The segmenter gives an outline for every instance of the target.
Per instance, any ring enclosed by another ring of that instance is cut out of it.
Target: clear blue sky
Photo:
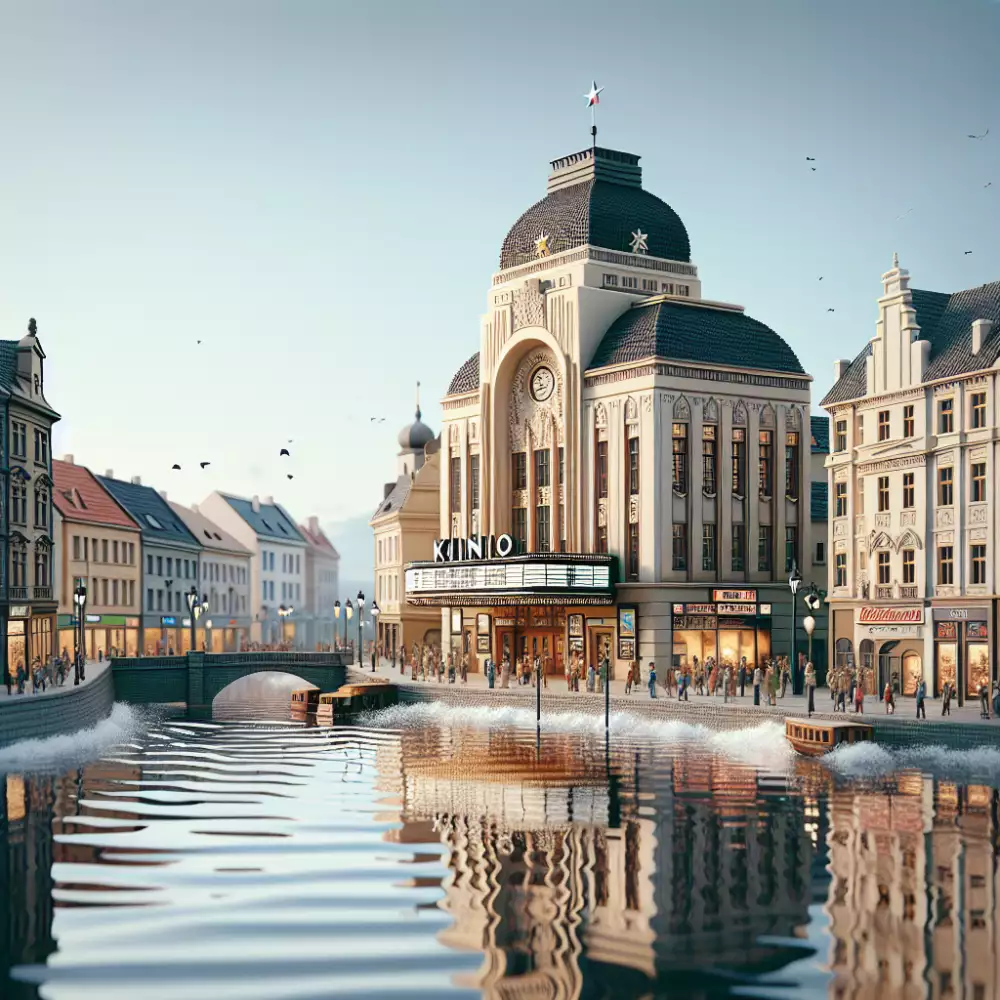
[[[641,154],[645,184],[685,219],[706,297],[737,302],[788,339],[824,393],[836,356],[853,356],[873,333],[879,280],[895,249],[918,287],[953,290],[1000,278],[1000,4],[987,0],[900,3],[718,0],[640,2],[450,3],[62,2],[1,0],[0,16],[0,337],[16,338],[34,315],[48,356],[48,398],[64,414],[54,445],[97,470],[137,475],[187,503],[216,488],[277,496],[301,519],[313,512],[332,522],[371,511],[394,472],[395,435],[412,414],[415,379],[423,381],[425,420],[438,429],[439,401],[454,371],[478,346],[479,322],[504,233],[523,210],[543,195],[549,160],[589,144],[584,94],[593,78],[606,87],[599,111],[600,143]],[[292,438],[291,483],[276,453]]]

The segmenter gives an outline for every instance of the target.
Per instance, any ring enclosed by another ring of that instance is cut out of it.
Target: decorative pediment
[[[738,401],[733,410],[733,424],[739,426],[745,426],[747,423],[747,410],[744,401]]]
[[[40,535],[35,540],[35,548],[41,551],[48,551],[52,546],[52,539],[46,535]]]
[[[911,529],[905,529],[899,536],[895,545],[896,550],[900,551],[904,548],[913,548],[922,549],[923,545],[921,540],[917,534]]]
[[[26,469],[19,465],[11,466],[10,475],[12,480],[18,479],[24,482],[28,482],[31,481],[31,476]]]
[[[36,487],[44,487],[51,488],[53,484],[51,479],[47,474],[43,472],[36,477],[35,482]]]
[[[877,549],[891,549],[895,548],[895,544],[889,535],[884,531],[877,531],[873,530],[869,536],[868,549],[869,555]]]
[[[26,547],[29,541],[28,537],[19,531],[15,530],[10,533],[10,541],[12,546],[20,548]]]
[[[708,398],[704,404],[703,413],[703,418],[705,422],[714,423],[718,422],[718,406],[717,401],[713,398]]]
[[[630,396],[625,400],[625,423],[637,423],[639,418],[638,407],[636,400]]]
[[[595,427],[600,430],[603,430],[607,428],[607,414],[606,409],[603,403],[598,403],[595,408]]]
[[[760,418],[760,426],[763,428],[774,428],[776,419],[774,409],[770,404],[766,404],[761,411]]]
[[[675,401],[673,409],[673,415],[674,419],[685,421],[690,420],[690,405],[686,397],[682,395]]]

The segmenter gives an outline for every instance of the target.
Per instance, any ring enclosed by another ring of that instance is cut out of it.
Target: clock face
[[[551,395],[553,391],[555,383],[554,375],[551,369],[545,366],[541,366],[532,373],[530,381],[530,391],[532,396],[536,401],[541,402],[547,400]]]

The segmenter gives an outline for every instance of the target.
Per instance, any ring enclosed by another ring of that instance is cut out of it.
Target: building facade
[[[14,676],[20,663],[28,670],[35,663],[45,663],[54,652],[57,607],[53,586],[54,549],[51,454],[51,429],[60,418],[47,401],[44,392],[44,352],[37,337],[36,322],[31,319],[26,336],[19,341],[0,341],[0,401],[4,410],[0,437],[4,440],[3,466],[5,503],[0,524],[4,534],[2,549],[4,563],[0,573],[5,588],[0,606],[6,638],[4,652],[7,674]]]
[[[936,697],[946,681],[956,687],[959,699],[976,698],[979,687],[996,679],[998,447],[996,438],[1000,344],[1000,281],[951,294],[914,289],[894,254],[892,266],[883,276],[875,335],[854,360],[837,362],[835,385],[821,403],[830,414],[833,439],[828,465],[831,512],[829,542],[832,558],[829,587],[835,660],[863,667],[870,692],[893,680],[907,696],[914,694],[921,679]]]
[[[165,495],[142,483],[139,476],[128,482],[115,479],[111,469],[97,480],[140,527],[142,543],[141,560],[142,580],[141,652],[146,656],[183,654],[191,650],[190,620],[186,595],[198,582],[198,560],[201,546],[168,504]]]
[[[805,586],[815,587],[817,591],[826,591],[828,570],[828,490],[826,460],[829,453],[829,421],[827,417],[812,415],[810,419],[810,480],[811,550],[801,570]],[[811,614],[816,623],[811,640],[806,638],[807,655],[818,671],[820,683],[824,682],[829,659],[828,604],[822,598],[819,607],[812,612],[806,607],[799,609],[803,615]]]
[[[385,656],[394,660],[403,649],[414,644],[439,645],[441,640],[441,616],[438,608],[408,604],[406,600],[404,567],[408,563],[432,560],[440,521],[440,441],[423,422],[418,399],[414,422],[400,430],[396,480],[386,484],[382,501],[370,520],[374,535],[375,597],[381,610],[378,620],[376,640]]]
[[[305,588],[305,540],[290,515],[271,497],[245,498],[213,491],[200,505],[200,510],[227,531],[251,552],[251,592],[253,604],[251,641],[267,644],[285,643],[300,648],[306,640],[299,627],[303,615],[301,611]]]
[[[338,597],[340,556],[320,525],[318,517],[312,515],[305,524],[299,524],[299,530],[306,542],[305,565],[304,647],[311,650],[323,646],[333,646],[335,639],[335,624],[334,605]]]
[[[673,209],[642,188],[638,156],[597,147],[554,161],[546,196],[521,216],[504,240],[481,325],[479,350],[457,372],[443,401],[440,521],[437,561],[408,567],[407,601],[441,607],[446,645],[478,655],[539,657],[556,674],[572,651],[595,663],[607,656],[613,672],[635,658],[683,667],[713,656],[721,664],[791,653],[791,597],[787,581],[793,565],[803,566],[810,544],[808,437],[810,379],[782,337],[735,306],[704,298],[686,229]]]
[[[198,648],[216,652],[234,652],[247,648],[250,632],[252,605],[250,551],[226,531],[203,514],[198,505],[187,507],[171,501],[169,506],[201,545],[198,573],[200,595],[208,599],[209,609],[201,615],[196,623]]]
[[[88,591],[84,625],[86,656],[92,660],[113,654],[137,656],[141,646],[142,581],[140,528],[89,470],[75,464],[71,454],[53,462],[56,553],[55,581],[58,604],[58,636],[55,650],[72,655],[78,642],[74,591],[81,581]]]

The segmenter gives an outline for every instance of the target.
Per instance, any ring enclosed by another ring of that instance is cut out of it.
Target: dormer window
[[[145,518],[148,524],[153,528],[157,530],[164,530],[162,526],[158,521],[152,514],[146,513]]]

